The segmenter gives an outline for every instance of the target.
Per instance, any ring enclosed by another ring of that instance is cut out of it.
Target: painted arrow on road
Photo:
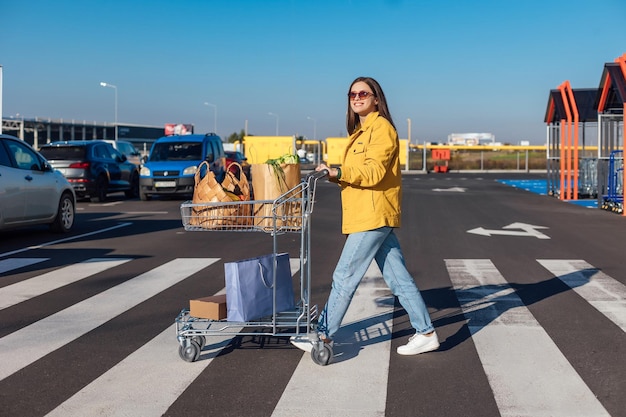
[[[466,190],[466,188],[458,187],[452,187],[450,188],[445,189],[441,188],[436,188],[432,189],[432,191],[441,192],[465,192]]]
[[[550,239],[550,237],[538,231],[537,229],[547,229],[547,227],[527,224],[517,222],[503,227],[502,230],[492,230],[481,227],[469,230],[466,232],[483,236],[503,235],[512,236],[518,236],[535,237],[539,239]],[[520,230],[510,230],[512,229],[522,229]]]

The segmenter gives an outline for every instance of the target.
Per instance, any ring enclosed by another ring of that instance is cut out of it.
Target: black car
[[[96,202],[102,202],[106,200],[108,194],[123,191],[128,198],[139,196],[139,167],[127,161],[127,158],[109,144],[100,140],[88,140],[86,141],[72,141],[54,142],[41,147],[40,152],[54,168],[61,172],[73,186],[78,198],[89,198]]]

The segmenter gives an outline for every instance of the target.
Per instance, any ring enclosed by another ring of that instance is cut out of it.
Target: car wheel
[[[59,204],[56,217],[49,227],[55,232],[60,232],[65,233],[70,231],[74,223],[75,217],[75,209],[74,202],[70,194],[62,194]]]
[[[138,174],[135,173],[132,177],[130,183],[130,189],[126,191],[125,192],[125,196],[128,198],[134,198],[138,196],[139,192],[139,178]]]
[[[105,202],[107,197],[107,190],[108,186],[107,181],[104,177],[100,176],[96,181],[95,190],[94,195],[91,196],[91,202]]]
[[[151,196],[140,190],[139,192],[140,200],[145,201],[149,201],[151,198]]]

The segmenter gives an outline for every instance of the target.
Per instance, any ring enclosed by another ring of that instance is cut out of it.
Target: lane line
[[[0,381],[46,355],[92,330],[164,290],[218,261],[218,258],[187,258],[176,259],[147,272],[43,319],[0,339]]]
[[[583,260],[545,260],[537,259],[540,264],[576,292],[580,296],[619,327],[626,333],[626,286],[589,264]]]
[[[525,416],[578,417],[610,416],[548,335],[489,259],[446,259],[445,264],[467,321],[469,329],[502,417]]]
[[[334,361],[326,366],[319,366],[313,362],[309,353],[304,353],[300,362],[282,395],[272,415],[274,417],[305,417],[330,416],[379,417],[385,415],[386,398],[394,307],[393,298],[374,262],[369,268],[354,297],[346,315],[343,326],[335,336]]]
[[[93,235],[102,233],[123,227],[129,226],[133,224],[131,223],[122,223],[115,226],[83,234],[48,242],[38,245],[31,246],[8,252],[0,253],[0,257],[5,257],[13,255],[31,250],[39,249],[56,244],[70,241]]]
[[[82,417],[87,415],[108,416],[133,416],[154,417],[163,415],[178,398],[209,365],[212,361],[233,339],[234,335],[212,335],[206,337],[207,343],[198,361],[191,363],[183,362],[178,355],[178,344],[174,325],[172,325],[84,388],[52,411],[48,416],[69,417]],[[299,259],[290,259],[292,275],[298,272],[300,266]],[[229,332],[238,333],[243,328],[230,328]],[[224,288],[216,294],[226,293]]]
[[[47,416],[69,417],[98,416],[133,416],[154,417],[163,415],[171,405],[201,373],[230,341],[232,336],[216,336],[209,339],[199,360],[191,363],[183,362],[177,354],[178,346],[174,324],[153,339],[50,412]]]
[[[4,309],[11,306],[75,282],[130,261],[132,259],[119,259],[93,258],[83,262],[67,266],[35,277],[30,279],[7,286],[0,289],[0,310]]]
[[[28,266],[45,261],[49,260],[51,258],[12,258],[8,259],[0,260],[0,274],[27,266]]]

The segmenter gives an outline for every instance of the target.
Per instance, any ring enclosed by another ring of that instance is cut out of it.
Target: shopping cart
[[[318,306],[310,304],[311,280],[310,251],[310,237],[311,216],[314,204],[317,181],[329,174],[327,170],[310,173],[300,184],[273,200],[256,200],[227,203],[204,203],[196,204],[189,202],[181,203],[181,218],[186,231],[262,232],[272,236],[274,257],[278,254],[278,236],[287,233],[298,233],[300,237],[300,294],[294,309],[286,311],[276,311],[276,285],[272,285],[274,293],[274,307],[271,315],[254,321],[244,322],[206,319],[190,316],[190,309],[183,309],[175,319],[176,336],[179,343],[179,354],[182,359],[189,362],[197,361],[206,342],[206,336],[242,335],[259,336],[278,336],[299,337],[312,343],[311,356],[316,364],[327,365],[333,357],[332,346],[319,339],[315,322],[318,316]],[[276,268],[274,268],[272,283],[276,283]]]
[[[623,175],[624,165],[623,150],[614,150],[610,152],[609,163],[609,168],[607,182],[607,193],[602,196],[601,209],[612,211],[620,214],[623,213],[624,193]],[[618,155],[622,155],[621,159]]]

